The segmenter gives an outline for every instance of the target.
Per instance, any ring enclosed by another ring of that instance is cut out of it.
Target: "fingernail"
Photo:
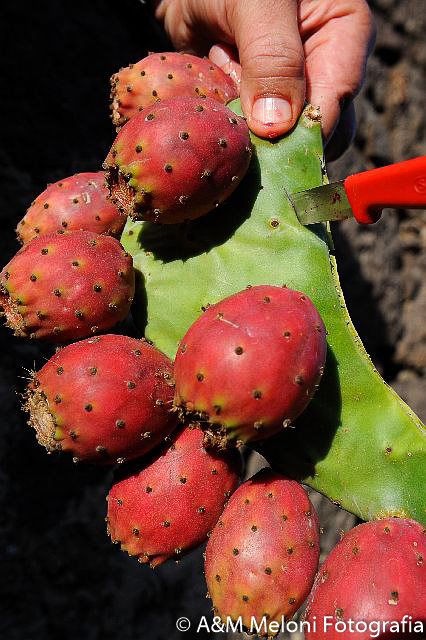
[[[223,69],[225,67],[230,64],[230,58],[226,52],[220,47],[215,44],[211,49],[209,53],[209,58],[218,66]]]
[[[292,117],[292,108],[289,101],[280,97],[265,97],[255,100],[252,110],[252,118],[264,124],[279,124],[291,121]]]

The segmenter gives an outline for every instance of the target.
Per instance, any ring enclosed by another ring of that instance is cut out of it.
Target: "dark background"
[[[0,328],[1,377],[0,546],[0,633],[5,640],[110,639],[132,640],[195,637],[192,633],[183,634],[174,629],[177,617],[187,615],[196,625],[201,615],[209,613],[210,601],[205,599],[201,550],[176,565],[172,562],[153,571],[131,559],[111,544],[105,530],[106,495],[111,479],[111,471],[78,466],[46,454],[36,442],[19,409],[19,393],[24,389],[26,370],[40,367],[54,350],[13,338],[8,330]],[[49,183],[80,171],[98,171],[115,135],[108,115],[109,77],[115,70],[145,56],[149,50],[160,51],[170,49],[160,30],[151,20],[148,9],[136,0],[93,0],[89,2],[2,2],[0,178],[1,261],[4,265],[17,251],[14,228],[33,198]],[[382,374],[424,419],[426,412],[425,376],[426,362],[426,291],[425,276],[426,212],[389,212],[375,227],[362,229],[349,221],[334,228],[337,257],[349,310],[366,347]],[[426,64],[424,0],[374,0],[371,4],[378,22],[379,36],[364,90],[357,102],[359,129],[353,148],[329,168],[332,178],[345,177],[348,173],[426,154],[424,83]],[[323,552],[335,541],[338,528],[352,526],[354,520],[317,499],[326,527]]]

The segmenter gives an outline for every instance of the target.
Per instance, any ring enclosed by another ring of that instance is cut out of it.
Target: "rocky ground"
[[[38,445],[20,413],[18,393],[24,389],[26,370],[40,365],[53,351],[14,339],[1,328],[1,374],[0,403],[3,408],[0,455],[0,527],[3,555],[0,595],[4,613],[0,618],[0,633],[9,640],[98,640],[176,639],[186,637],[175,629],[176,618],[186,615],[195,622],[210,611],[202,575],[202,551],[196,552],[177,565],[163,566],[152,572],[112,547],[104,531],[105,495],[112,476],[108,470],[79,468],[47,456]],[[3,56],[2,81],[0,172],[1,260],[4,264],[16,251],[13,229],[32,199],[50,182],[78,171],[97,170],[112,141],[113,131],[105,111],[108,97],[108,78],[117,68],[144,56],[148,50],[163,50],[162,36],[148,21],[147,10],[135,0],[121,0],[119,7],[111,0],[75,1],[66,11],[62,3],[44,2],[26,6],[7,0],[2,5],[5,37],[0,42]],[[389,211],[374,227],[362,228],[348,221],[333,229],[340,274],[350,313],[367,349],[385,378],[422,418],[426,418],[426,278],[426,211]],[[424,0],[375,0],[371,2],[378,25],[377,47],[370,63],[365,87],[357,102],[359,127],[353,148],[329,168],[332,179],[345,177],[348,173],[426,154],[426,120],[424,116],[424,83],[426,61]],[[354,518],[315,496],[324,529],[323,554],[337,541],[339,530],[353,526]],[[215,636],[199,633],[198,638]]]
[[[351,315],[369,353],[385,378],[424,420],[426,415],[425,377],[426,373],[426,285],[424,276],[426,265],[426,211],[405,211],[387,211],[379,223],[371,227],[362,228],[347,221],[340,225],[334,225],[334,235],[340,275]],[[402,3],[392,0],[376,0],[371,3],[379,30],[374,54],[370,60],[365,87],[357,101],[358,131],[354,144],[344,156],[329,167],[331,178],[340,178],[354,172],[408,159],[426,153],[426,120],[424,114],[424,80],[426,69],[426,48],[424,37],[426,18],[423,0],[412,0]]]

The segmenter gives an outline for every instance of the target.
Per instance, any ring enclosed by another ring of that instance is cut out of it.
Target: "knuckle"
[[[364,28],[369,42],[370,43],[370,47],[374,46],[375,41],[377,33],[377,29],[376,24],[373,13],[369,5],[366,0],[358,0],[358,4],[356,6],[357,11],[358,19],[360,23]]]
[[[255,41],[244,57],[245,65],[248,75],[259,80],[265,80],[285,77],[300,78],[304,77],[305,60],[302,49],[286,45],[262,47],[259,52],[258,42]]]

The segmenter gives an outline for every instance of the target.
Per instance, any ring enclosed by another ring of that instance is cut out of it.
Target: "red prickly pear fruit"
[[[13,329],[16,336],[42,339],[57,342],[79,339],[110,328],[127,315],[134,295],[134,273],[132,259],[125,251],[117,239],[87,231],[65,231],[46,234],[24,245],[0,273],[0,312],[6,316],[6,325]]]
[[[107,235],[119,236],[126,222],[126,217],[121,215],[117,208],[108,198],[108,191],[104,185],[104,172],[76,174],[50,185],[35,199],[18,225],[17,230],[18,238],[23,245],[36,237],[60,230],[84,230]]]
[[[200,58],[190,54],[165,52],[152,54],[136,63],[122,69],[111,77],[112,121],[117,126],[121,126],[138,113],[156,102],[182,95],[186,95],[199,98],[206,97],[211,98],[220,103],[224,104],[238,97],[238,89],[235,82],[216,65],[209,60]]]
[[[207,309],[190,328],[180,343],[175,360],[174,371],[176,385],[174,405],[209,422],[206,428],[208,437],[218,444],[246,442],[267,438],[285,427],[303,411],[317,388],[323,371],[326,355],[326,331],[320,316],[312,302],[305,294],[283,287],[261,285],[248,288],[223,300]]]
[[[149,562],[153,567],[171,558],[177,560],[184,554],[204,542],[220,516],[227,500],[237,486],[240,472],[240,457],[236,451],[224,452],[206,451],[202,445],[203,435],[197,428],[182,428],[172,436],[169,444],[159,451],[153,453],[149,460],[136,461],[126,469],[122,469],[121,477],[112,487],[108,496],[108,531],[113,542],[121,544],[121,548],[143,563]]]
[[[111,196],[122,211],[136,218],[162,223],[176,223],[198,217],[212,210],[233,192],[248,169],[251,156],[251,145],[248,127],[244,119],[236,115],[227,107],[207,98],[177,97],[152,105],[149,110],[132,118],[120,131],[103,165]]]
[[[259,633],[271,636],[277,633],[277,621],[281,626],[282,616],[291,617],[306,599],[314,581],[319,559],[319,528],[317,514],[306,492],[298,482],[275,473],[270,469],[263,469],[240,486],[231,498],[210,537],[206,548],[205,572],[209,595],[212,599],[215,613],[225,621],[229,616],[234,622],[241,616],[242,625],[252,632],[256,631],[252,621],[264,626]]]
[[[330,553],[317,575],[305,614],[305,635],[306,639],[325,640],[366,640],[377,636],[389,638],[416,638],[423,629],[426,612],[426,529],[414,520],[395,518],[385,518],[359,525],[348,532]],[[421,629],[414,627],[415,621],[420,621]]]
[[[35,374],[27,389],[24,408],[29,414],[29,424],[35,428],[38,441],[49,451],[68,451],[76,460],[103,463],[119,462],[143,455],[155,447],[175,428],[177,420],[170,410],[173,394],[172,363],[163,353],[145,341],[119,335],[102,335],[71,344],[61,349]]]

